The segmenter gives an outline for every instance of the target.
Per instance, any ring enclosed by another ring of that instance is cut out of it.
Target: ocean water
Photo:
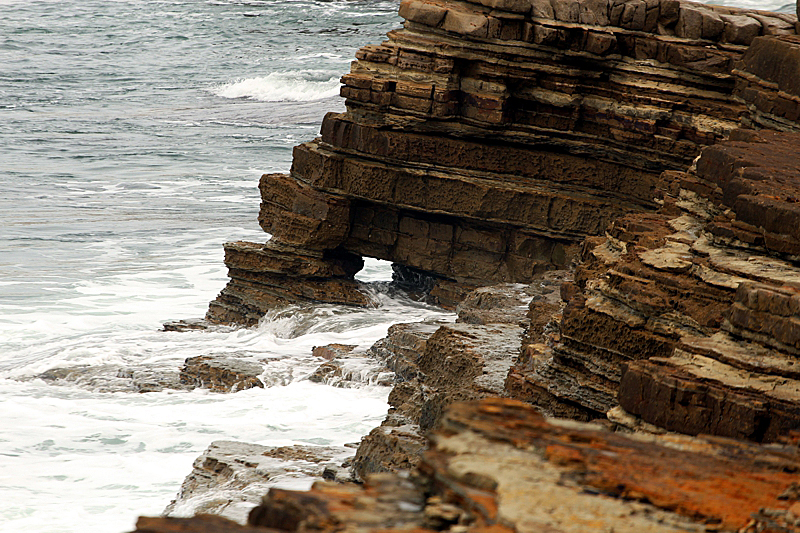
[[[175,495],[193,460],[214,440],[240,440],[268,445],[339,444],[357,441],[384,417],[388,388],[370,384],[370,363],[362,362],[363,385],[347,389],[315,384],[305,379],[318,363],[310,354],[313,346],[336,342],[366,347],[384,335],[391,323],[453,316],[386,291],[377,283],[390,277],[388,265],[372,260],[358,276],[374,283],[380,308],[364,310],[327,306],[276,315],[256,328],[177,333],[159,331],[163,321],[200,317],[226,281],[221,244],[228,240],[267,240],[257,224],[259,174],[288,170],[293,146],[316,136],[324,112],[343,109],[338,82],[360,45],[380,42],[386,32],[398,26],[397,1],[331,0],[204,1],[200,0],[0,0],[0,409],[0,530],[4,532],[118,532],[132,530],[136,515],[158,515]],[[268,361],[263,378],[271,387],[217,395],[203,390],[136,393],[122,368],[175,372],[186,356],[224,355]],[[39,377],[54,368],[86,374],[82,379],[52,383]],[[741,6],[792,11],[795,7],[765,0],[741,0]]]
[[[344,109],[338,94],[340,76],[347,71],[358,45],[380,41],[398,22],[396,2],[277,0],[251,2],[127,0],[0,1],[0,25],[0,532],[119,532],[132,530],[137,515],[158,515],[177,492],[194,459],[214,440],[239,440],[269,445],[355,443],[385,416],[388,388],[369,384],[369,363],[362,362],[363,385],[341,389],[305,380],[320,362],[311,357],[311,347],[336,342],[369,347],[393,322],[451,315],[374,289],[382,307],[363,311],[327,306],[280,315],[256,328],[177,333],[159,331],[164,320],[200,317],[227,280],[221,244],[228,240],[267,240],[257,223],[259,174],[289,169],[293,145],[316,137],[324,112]],[[190,355],[227,355],[268,361],[263,379],[272,386],[223,395],[201,390],[136,393],[119,369],[133,368],[174,373]],[[51,383],[36,377],[52,368],[81,371],[92,370],[79,381]],[[368,281],[390,278],[389,266],[371,260],[359,277]]]

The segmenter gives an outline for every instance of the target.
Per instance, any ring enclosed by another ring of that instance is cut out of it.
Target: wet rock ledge
[[[800,495],[798,479],[800,452],[796,446],[771,447],[727,439],[662,436],[629,436],[609,432],[590,424],[545,419],[531,406],[509,399],[490,399],[450,406],[415,475],[375,474],[363,485],[317,482],[308,493],[273,489],[249,515],[247,527],[212,516],[183,519],[140,518],[136,533],[281,531],[286,532],[319,532],[436,531],[496,533],[556,531],[685,532],[727,531],[788,533],[800,531]]]
[[[199,531],[449,531],[453,533],[659,531],[800,533],[800,37],[797,16],[666,0],[404,0],[399,8],[405,24],[380,45],[363,47],[342,81],[347,113],[326,115],[320,138],[296,147],[291,173],[262,176],[260,224],[273,237],[265,243],[226,244],[230,281],[207,311],[208,323],[254,325],[268,310],[290,303],[332,302],[349,305],[373,305],[354,277],[365,255],[394,262],[395,283],[459,312],[457,323],[396,324],[369,352],[395,374],[389,412],[382,425],[364,437],[349,467],[362,484],[318,482],[307,492],[272,489],[250,513],[246,526],[213,517],[139,519],[137,532]],[[348,358],[348,347],[329,347],[330,358]],[[336,375],[336,365],[328,362],[317,377]],[[201,457],[196,479],[211,479]]]

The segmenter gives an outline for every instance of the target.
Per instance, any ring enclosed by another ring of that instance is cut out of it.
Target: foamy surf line
[[[243,79],[222,85],[211,89],[212,93],[218,96],[231,99],[244,98],[267,102],[291,101],[295,102],[319,100],[339,94],[340,80],[340,75],[329,71],[309,71],[276,72],[268,74],[267,76]]]

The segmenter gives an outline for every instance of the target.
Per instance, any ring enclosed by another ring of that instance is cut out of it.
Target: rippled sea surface
[[[384,417],[388,388],[365,383],[353,389],[314,384],[305,379],[318,363],[310,355],[313,346],[336,342],[366,347],[384,335],[391,323],[453,316],[376,289],[379,309],[358,310],[327,306],[277,316],[256,328],[177,333],[158,331],[164,320],[200,317],[226,281],[221,244],[229,240],[267,240],[257,224],[258,178],[263,172],[288,171],[293,146],[316,137],[324,112],[343,110],[338,81],[360,45],[380,42],[386,32],[398,26],[397,2],[346,0],[320,1],[0,0],[0,453],[0,529],[4,532],[118,532],[131,530],[137,514],[158,515],[176,493],[194,458],[213,440],[241,440],[270,445],[301,444],[340,444],[357,441]],[[196,391],[131,392],[116,369],[135,368],[175,371],[187,356],[220,355],[268,360],[263,378],[273,386],[230,394]],[[53,369],[99,372],[91,379],[53,384],[36,377]],[[359,277],[372,282],[390,277],[388,266],[371,260]],[[740,5],[776,10],[782,3],[742,0]]]
[[[0,529],[4,532],[118,532],[131,530],[138,514],[158,515],[176,494],[194,459],[214,440],[241,440],[266,444],[340,444],[357,441],[384,417],[388,388],[368,384],[348,389],[310,383],[305,377],[319,364],[311,356],[312,346],[336,342],[367,346],[384,335],[391,322],[447,315],[401,298],[379,294],[381,309],[359,310],[329,307],[280,316],[257,328],[183,333],[160,332],[162,321],[201,316],[226,281],[221,244],[228,240],[267,240],[256,221],[259,198],[256,184],[261,173],[288,170],[293,146],[316,136],[325,111],[343,110],[338,83],[359,45],[381,41],[385,33],[398,25],[395,2],[273,0],[260,2],[149,1],[145,0],[0,1],[0,393]],[[187,356],[220,355],[268,360],[264,380],[273,386],[225,395],[196,391],[131,392],[114,369],[134,367],[174,372]],[[50,384],[35,376],[53,369],[95,369],[99,374],[76,383]],[[388,266],[371,261],[361,276],[369,281],[389,278]]]

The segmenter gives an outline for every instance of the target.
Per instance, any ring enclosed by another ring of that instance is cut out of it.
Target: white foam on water
[[[317,100],[338,95],[340,84],[339,79],[341,74],[328,71],[310,70],[303,71],[275,72],[261,77],[242,79],[213,88],[212,92],[218,96],[231,99],[244,98],[267,102],[278,102],[282,101],[297,102]]]
[[[374,298],[380,307],[365,309],[329,305],[299,306],[272,313],[256,328],[228,328],[180,333],[159,331],[161,321],[199,316],[226,282],[217,230],[163,236],[164,242],[149,241],[152,250],[170,249],[169,258],[154,252],[153,259],[117,270],[101,268],[99,276],[59,287],[51,304],[19,314],[12,308],[0,309],[0,416],[4,428],[0,436],[0,519],[4,532],[117,532],[130,530],[137,515],[158,515],[176,494],[193,461],[213,440],[238,440],[268,445],[308,444],[337,445],[357,441],[384,417],[389,388],[367,384],[377,373],[377,363],[361,356],[346,365],[346,371],[360,381],[355,388],[339,388],[311,383],[306,379],[322,361],[310,355],[314,346],[336,343],[356,345],[361,354],[395,322],[454,318],[451,313],[375,290]],[[262,380],[269,386],[221,395],[202,390],[146,393],[107,392],[123,382],[116,370],[134,367],[175,373],[189,356],[214,355],[266,361]],[[88,368],[102,373],[85,381],[48,383],[34,376],[54,368]],[[391,276],[388,263],[368,259],[363,274],[365,280],[386,280]],[[309,479],[277,479],[288,488],[303,488]]]
[[[137,515],[158,515],[177,492],[192,463],[212,440],[237,440],[268,445],[311,444],[338,445],[356,441],[378,423],[385,412],[387,387],[344,389],[298,381],[283,387],[245,390],[234,394],[216,394],[203,391],[138,394],[102,394],[66,387],[0,380],[0,414],[7,429],[0,438],[0,519],[4,532],[117,532],[131,530]]]

